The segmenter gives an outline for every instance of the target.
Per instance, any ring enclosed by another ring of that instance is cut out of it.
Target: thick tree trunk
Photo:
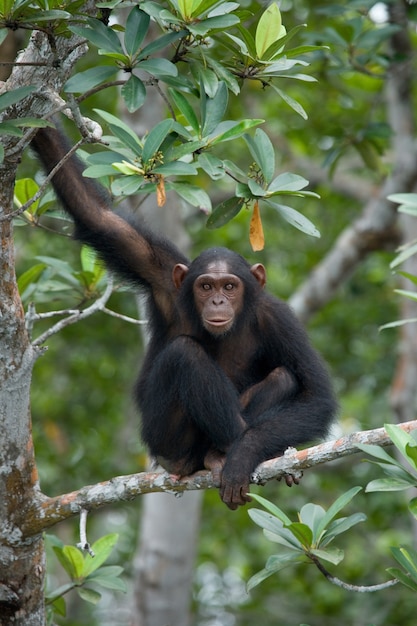
[[[17,288],[14,265],[13,227],[11,219],[7,219],[12,207],[15,167],[6,161],[0,168],[0,335],[0,555],[0,624],[7,626],[12,625],[33,626],[43,624],[44,609],[43,604],[44,557],[42,535],[37,535],[26,540],[22,535],[23,521],[29,512],[34,494],[38,487],[31,435],[29,395],[32,369],[36,356],[30,344],[25,327],[23,310]]]

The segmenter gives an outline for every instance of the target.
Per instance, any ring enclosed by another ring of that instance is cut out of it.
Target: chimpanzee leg
[[[153,455],[165,460],[164,466],[170,471],[182,464],[188,473],[204,468],[204,460],[209,450],[226,451],[235,440],[239,438],[245,428],[245,424],[240,415],[239,396],[233,385],[216,363],[197,341],[187,336],[180,336],[167,345],[142,375],[137,388],[137,398],[142,414],[142,437]]]
[[[229,448],[221,479],[221,497],[229,507],[233,509],[249,500],[247,495],[251,473],[260,462],[281,454],[290,446],[294,446],[322,437],[326,434],[329,420],[328,416],[335,411],[335,403],[328,389],[318,381],[314,394],[300,391],[296,382],[286,368],[277,368],[263,381],[247,390],[241,397],[244,418],[249,426],[239,439]]]

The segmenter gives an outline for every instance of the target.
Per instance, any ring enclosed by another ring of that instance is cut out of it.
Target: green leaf
[[[355,497],[359,491],[361,491],[362,487],[357,486],[350,489],[346,492],[341,495],[329,508],[318,524],[316,532],[318,537],[320,537],[325,529],[326,529],[339,512]]]
[[[417,253],[417,243],[413,243],[411,244],[406,246],[404,250],[390,263],[390,268],[392,269],[396,267],[405,261],[412,256]]]
[[[77,589],[78,594],[83,600],[95,605],[98,603],[101,598],[101,594],[98,592],[88,588],[82,587]]]
[[[203,126],[202,131],[202,135],[205,136],[210,135],[222,120],[227,108],[228,100],[228,92],[224,82],[220,82],[216,94],[214,98],[207,98],[205,104],[205,109],[201,116]]]
[[[313,223],[310,220],[294,209],[285,205],[275,203],[270,200],[265,199],[264,201],[278,212],[283,218],[286,221],[294,227],[311,236],[320,237],[320,233]]]
[[[262,582],[266,579],[271,576],[276,572],[274,571],[270,571],[266,569],[262,569],[250,578],[247,584],[247,592],[251,591],[251,590]],[[285,567],[285,564],[283,564],[283,567]],[[293,556],[291,555],[286,555],[289,556]]]
[[[152,171],[156,173],[160,174],[164,176],[183,176],[196,175],[198,171],[195,165],[191,163],[187,163],[182,161],[171,161],[171,162],[155,167]]]
[[[125,101],[128,111],[132,113],[140,108],[144,104],[146,97],[146,89],[144,83],[136,76],[132,74],[126,83],[122,87],[121,92],[122,96]]]
[[[319,525],[325,514],[325,510],[319,505],[311,503],[307,503],[301,508],[299,516],[301,521],[309,527],[313,532],[312,543],[316,544],[319,538],[317,531]]]
[[[309,552],[321,560],[327,561],[337,566],[344,558],[344,554],[343,550],[336,548],[329,549],[311,549]]]
[[[188,24],[188,30],[195,36],[204,36],[210,31],[220,30],[224,30],[233,26],[239,23],[240,19],[235,15],[226,15],[220,16],[210,17],[199,22],[195,22],[191,24]]]
[[[233,196],[215,207],[215,208],[209,217],[206,223],[206,227],[210,229],[220,228],[234,218],[240,211],[244,205],[244,200]]]
[[[117,67],[108,65],[103,65],[101,66],[97,66],[76,74],[71,77],[64,85],[64,91],[68,93],[80,93],[91,89],[112,77],[117,71]]]
[[[299,24],[293,28],[286,34],[271,44],[264,53],[262,58],[265,60],[273,60],[281,54],[285,54],[286,57],[292,57],[301,55],[316,50],[323,50],[324,46],[301,46],[285,51],[283,49],[294,36],[301,30],[307,26],[304,24]]]
[[[124,41],[126,52],[132,57],[138,52],[148,30],[150,21],[150,18],[148,14],[141,10],[136,5],[130,12],[126,21],[126,27]]]
[[[198,165],[209,175],[212,180],[217,180],[225,176],[225,170],[223,161],[215,156],[209,153],[203,152],[198,157]]]
[[[384,479],[377,479],[369,482],[366,488],[366,492],[393,491],[399,491],[403,490],[408,489],[412,486],[417,486],[415,480],[408,481],[403,479],[391,478],[386,478]]]
[[[47,604],[49,604],[55,602],[58,598],[74,588],[75,586],[74,582],[70,582],[60,586],[52,591],[46,595]]]
[[[389,464],[393,464],[401,467],[400,463],[386,452],[382,447],[376,445],[364,444],[357,444],[357,448],[370,455],[378,459],[382,462]]]
[[[280,530],[272,531],[265,529],[263,531],[265,537],[270,541],[274,543],[277,543],[298,553],[306,553],[302,545],[294,535],[286,527],[285,529],[281,523],[282,527]]]
[[[408,573],[411,577],[414,582],[417,582],[417,552],[410,548],[405,548],[391,547],[391,551],[394,557],[397,561]]]
[[[105,25],[104,23],[97,19],[89,18],[87,21],[87,27],[81,26],[70,26],[69,29],[74,33],[85,38],[98,48],[108,52],[118,53],[123,55],[123,50],[119,39],[116,33],[112,28]]]
[[[82,577],[84,566],[84,559],[81,551],[73,546],[67,545],[61,548],[54,546],[53,549],[59,561],[72,580],[77,580]]]
[[[105,111],[98,109],[93,110],[106,121],[114,135],[115,135],[133,151],[135,155],[142,156],[142,146],[138,137],[130,128],[130,127],[115,116]]]
[[[196,186],[186,183],[179,183],[175,182],[170,184],[170,188],[174,189],[180,196],[190,204],[198,208],[204,212],[207,213],[211,211],[211,202],[210,198],[206,192],[200,188]]]
[[[218,78],[215,73],[211,69],[203,67],[198,66],[198,70],[200,82],[203,86],[205,92],[209,98],[213,98],[217,91],[219,82]]]
[[[271,532],[280,536],[282,530],[286,530],[286,535],[290,535],[291,540],[291,533],[286,529],[284,529],[282,521],[273,515],[264,511],[254,508],[247,511],[252,521],[263,529]],[[296,541],[296,545],[300,542]]]
[[[107,560],[118,540],[119,535],[116,533],[111,533],[100,538],[91,546],[93,553],[96,555],[92,558],[90,554],[86,554],[84,561],[83,574],[84,578],[88,576],[95,571]]]
[[[207,64],[211,67],[221,82],[222,80],[229,90],[237,96],[240,92],[240,86],[239,82],[229,70],[221,63],[216,60],[209,55],[206,59]]]
[[[38,22],[68,19],[72,18],[72,14],[65,11],[59,10],[43,10],[40,12],[35,12],[30,15],[30,20],[34,22]]]
[[[417,519],[417,498],[412,498],[409,503],[408,506],[409,510],[413,516]]]
[[[272,143],[267,134],[261,129],[257,129],[254,136],[246,135],[244,137],[250,152],[253,158],[258,165],[261,171],[266,184],[269,184],[275,172],[275,155]]]
[[[282,524],[287,524],[285,525],[291,524],[291,520],[277,505],[256,493],[250,494],[252,495],[254,500],[260,504],[268,511],[282,522]],[[248,514],[251,518],[251,510],[258,511],[260,509],[249,509]]]
[[[417,193],[401,193],[397,194],[392,194],[386,197],[391,201],[399,204],[410,205],[417,207]]]
[[[178,91],[174,89],[170,89],[169,91],[176,105],[179,110],[196,134],[199,134],[199,122],[194,110],[187,100],[183,94]]]
[[[170,76],[175,78],[178,74],[178,69],[173,63],[166,59],[154,58],[156,59],[148,59],[141,61],[139,66],[141,70],[146,70],[150,74],[158,78],[162,78]]]
[[[307,525],[303,523],[299,522],[294,522],[285,527],[290,531],[294,536],[301,544],[304,548],[308,548],[311,546],[313,539],[313,533],[311,528]]]
[[[364,513],[356,513],[348,517],[337,519],[330,523],[324,531],[324,536],[322,533],[322,538],[320,542],[320,546],[325,546],[329,544],[335,537],[347,531],[355,525],[361,522],[366,521],[367,517]]]
[[[415,440],[411,438],[411,436],[398,426],[393,424],[384,424],[384,427],[388,435],[396,447],[403,455],[403,456],[407,457],[406,449],[407,445],[415,447]]]
[[[23,296],[26,290],[31,284],[36,283],[39,278],[47,267],[45,263],[40,263],[34,265],[25,272],[21,274],[18,280],[18,285],[19,293]]]
[[[246,130],[264,122],[264,119],[246,119],[239,122],[229,121],[223,121],[217,126],[209,138],[210,145],[216,145],[222,142],[231,140],[243,135]]]
[[[96,572],[95,572],[88,577],[88,582],[92,582],[105,588],[111,589],[125,593],[126,593],[127,589],[126,583],[118,576],[123,572],[123,568],[114,566],[110,566],[101,568]],[[114,570],[114,573],[107,571],[108,570]]]
[[[386,568],[387,573],[389,573],[392,577],[396,578],[399,582],[413,591],[417,591],[417,583],[413,582],[411,578],[401,570],[397,568]]]
[[[258,58],[262,59],[264,54],[272,44],[285,35],[286,31],[282,24],[281,14],[277,4],[275,3],[269,5],[260,18],[257,25],[255,37],[256,53]]]
[[[273,84],[270,85],[283,100],[297,113],[304,119],[307,120],[308,116],[301,104],[292,98],[287,94]]]
[[[182,30],[177,32],[170,32],[153,41],[149,44],[143,48],[139,58],[143,59],[164,48],[170,44],[183,37],[187,36],[187,30]]]
[[[277,506],[262,496],[258,494],[251,494],[252,499],[256,501],[264,507],[268,511],[273,515],[279,519],[283,524],[288,525],[292,523],[291,519]],[[247,512],[250,514],[251,509]]]
[[[114,176],[116,173],[116,168],[112,165],[108,165],[102,164],[104,165],[93,165],[86,168],[83,172],[83,176],[87,178],[100,178],[106,176]]]
[[[122,178],[117,179],[112,182],[111,187],[112,193],[116,196],[122,196],[136,194],[143,185],[143,179],[139,177],[133,176]]]
[[[0,111],[5,109],[26,97],[32,93],[36,88],[35,84],[28,86],[21,87],[7,92],[0,95]]]
[[[268,187],[268,192],[275,193],[282,191],[299,191],[303,189],[308,185],[309,181],[304,178],[303,177],[289,172],[286,172],[279,175],[272,181]]]
[[[150,132],[144,141],[142,153],[142,158],[144,163],[148,162],[155,154],[168,134],[172,129],[173,124],[173,120],[169,119],[165,119],[158,123]]]

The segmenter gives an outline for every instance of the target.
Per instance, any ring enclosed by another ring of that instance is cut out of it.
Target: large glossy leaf
[[[202,107],[202,119],[203,127],[202,132],[203,136],[207,136],[211,134],[223,119],[223,117],[227,108],[228,100],[228,92],[225,83],[220,81],[216,94],[213,98],[207,98],[205,101],[205,108]]]
[[[132,113],[140,108],[144,104],[146,97],[146,89],[144,83],[136,76],[132,74],[126,83],[122,87],[121,92],[122,96],[125,101],[128,111]]]
[[[138,58],[146,58],[152,54],[164,48],[178,39],[187,35],[187,31],[185,30],[175,32],[170,32],[156,39],[143,48]]]
[[[357,486],[350,489],[344,493],[331,505],[322,518],[319,523],[316,531],[319,539],[323,532],[329,525],[336,516],[357,494],[363,487]]]
[[[128,146],[136,155],[141,156],[142,154],[142,146],[140,141],[136,134],[130,129],[130,127],[117,117],[105,111],[98,109],[94,109],[107,123],[115,136]]]
[[[202,36],[206,35],[209,31],[214,30],[221,30],[229,28],[239,23],[240,22],[239,18],[235,15],[226,15],[221,16],[217,16],[205,19],[200,22],[196,22],[188,25],[189,31],[194,35],[198,36]]]
[[[286,34],[285,28],[282,25],[281,13],[276,2],[269,5],[260,18],[257,25],[255,38],[256,52],[258,58],[262,58],[264,54],[272,44]]]
[[[91,546],[93,553],[96,555],[93,557],[89,554],[86,555],[84,564],[83,575],[87,576],[98,569],[108,558],[117,542],[119,535],[116,533],[111,533],[100,538]]]
[[[194,110],[184,95],[179,91],[174,89],[170,89],[169,91],[177,107],[191,127],[198,136],[199,133],[199,122]]]
[[[167,59],[155,58],[142,61],[141,62],[139,67],[144,70],[148,72],[152,75],[158,78],[162,78],[166,76],[176,77],[178,73],[177,67]]]
[[[345,532],[355,525],[361,522],[366,521],[367,518],[365,514],[359,512],[352,515],[348,517],[335,520],[329,524],[325,531],[324,538],[320,542],[320,546],[326,546],[337,536]]]
[[[0,110],[6,109],[8,107],[14,104],[30,94],[37,88],[34,84],[29,86],[20,87],[18,88],[7,92],[0,95]]]
[[[232,197],[218,205],[213,211],[206,223],[207,228],[212,229],[219,228],[227,223],[238,214],[244,205],[244,200],[240,198]]]
[[[150,18],[148,14],[142,11],[136,6],[130,12],[126,22],[126,27],[124,41],[126,52],[132,57],[138,52],[146,34],[149,28]]]
[[[220,123],[209,137],[209,141],[212,146],[222,142],[231,140],[243,135],[246,130],[264,122],[262,119],[247,119],[239,122],[229,121],[224,121]]]
[[[254,136],[249,135],[245,135],[244,138],[247,144],[253,158],[260,168],[266,184],[269,184],[274,174],[275,168],[275,155],[272,143],[267,134],[261,129],[257,129]]]
[[[331,548],[329,549],[310,549],[310,553],[315,556],[321,560],[327,561],[337,566],[344,558],[344,554],[343,550],[336,548]]]
[[[71,77],[64,85],[64,90],[68,93],[80,93],[89,90],[112,77],[117,72],[117,68],[113,65],[103,65],[101,66],[97,66],[76,74]]]
[[[283,219],[296,228],[300,230],[306,234],[316,237],[320,237],[320,233],[313,223],[307,218],[303,215],[294,209],[285,205],[275,203],[269,200],[264,200],[267,204],[276,210],[283,218]]]
[[[174,183],[170,183],[169,187],[173,189],[183,198],[189,203],[193,206],[197,207],[204,212],[207,213],[211,211],[211,202],[210,198],[206,192],[197,186],[185,183],[180,183],[176,182]]]
[[[108,52],[123,54],[123,50],[119,39],[115,31],[110,27],[106,25],[98,19],[90,18],[87,21],[88,27],[80,26],[71,26],[69,27],[72,32],[82,37],[84,37],[98,48]]]

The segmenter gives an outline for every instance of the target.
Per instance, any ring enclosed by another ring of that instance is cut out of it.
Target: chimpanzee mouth
[[[215,326],[223,326],[229,324],[231,320],[231,318],[226,318],[228,319],[207,319],[205,320],[208,325]]]

